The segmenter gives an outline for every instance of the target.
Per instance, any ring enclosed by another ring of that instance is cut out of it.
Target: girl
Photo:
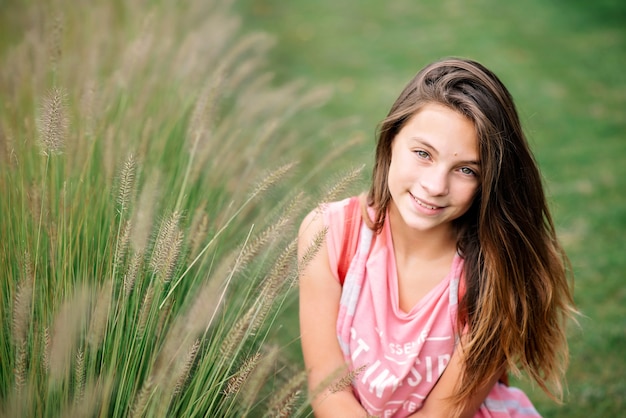
[[[308,214],[299,231],[299,254],[302,258],[316,239],[325,233],[325,240],[300,272],[300,317],[302,346],[314,411],[317,417],[522,417],[539,416],[524,393],[502,381],[507,372],[526,371],[544,390],[558,400],[563,393],[560,384],[567,362],[566,321],[574,312],[565,254],[558,243],[538,168],[524,136],[512,98],[497,76],[480,64],[469,60],[449,59],[428,65],[409,82],[380,126],[371,187],[365,199],[353,198],[327,204]],[[347,261],[349,268],[346,275],[341,266]]]

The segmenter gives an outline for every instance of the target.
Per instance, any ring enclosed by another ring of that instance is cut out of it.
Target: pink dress
[[[408,312],[399,309],[396,266],[389,224],[385,222],[382,232],[373,240],[373,232],[362,223],[358,247],[344,282],[336,333],[345,358],[352,370],[359,370],[352,387],[355,395],[371,416],[405,418],[419,409],[445,369],[453,353],[458,335],[455,331],[459,281],[463,270],[463,259],[457,254],[446,277]],[[522,390],[497,383],[481,406],[475,417],[514,418],[540,417]],[[329,229],[327,240],[331,269],[336,273],[345,227],[344,223],[346,200],[325,205],[323,219]]]

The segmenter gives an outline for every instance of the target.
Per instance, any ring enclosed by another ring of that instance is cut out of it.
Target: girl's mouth
[[[427,209],[432,210],[440,209],[442,207],[432,205],[424,202],[417,198],[415,196],[414,199],[418,205],[419,205]]]

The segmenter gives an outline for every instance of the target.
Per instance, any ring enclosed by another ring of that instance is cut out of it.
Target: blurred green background
[[[571,364],[568,375],[569,392],[562,407],[553,404],[538,389],[517,381],[530,395],[540,412],[547,417],[618,417],[626,411],[626,288],[624,281],[626,263],[626,69],[626,2],[618,0],[583,1],[549,0],[498,1],[492,0],[395,1],[331,0],[306,1],[240,0],[236,4],[248,29],[258,29],[274,35],[276,44],[270,53],[272,69],[278,82],[302,77],[307,83],[331,85],[336,93],[327,105],[296,120],[305,132],[312,128],[323,130],[342,122],[342,128],[319,144],[311,141],[308,164],[313,164],[336,145],[354,136],[365,139],[341,161],[346,166],[366,164],[363,188],[367,183],[374,145],[376,126],[406,82],[424,65],[441,57],[456,56],[474,58],[496,72],[513,94],[530,141],[542,170],[557,227],[575,270],[575,298],[583,316],[570,332]],[[285,315],[278,335],[293,346],[294,360],[300,359],[294,335],[298,330],[294,315]],[[297,302],[294,298],[290,309],[295,311]]]

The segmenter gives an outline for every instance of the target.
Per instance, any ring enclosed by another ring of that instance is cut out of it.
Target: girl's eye
[[[468,167],[463,167],[459,170],[464,174],[467,175],[471,175],[475,176],[477,175],[476,172]]]
[[[425,159],[429,158],[429,154],[425,151],[421,150],[417,150],[416,153],[420,158],[424,158]]]

